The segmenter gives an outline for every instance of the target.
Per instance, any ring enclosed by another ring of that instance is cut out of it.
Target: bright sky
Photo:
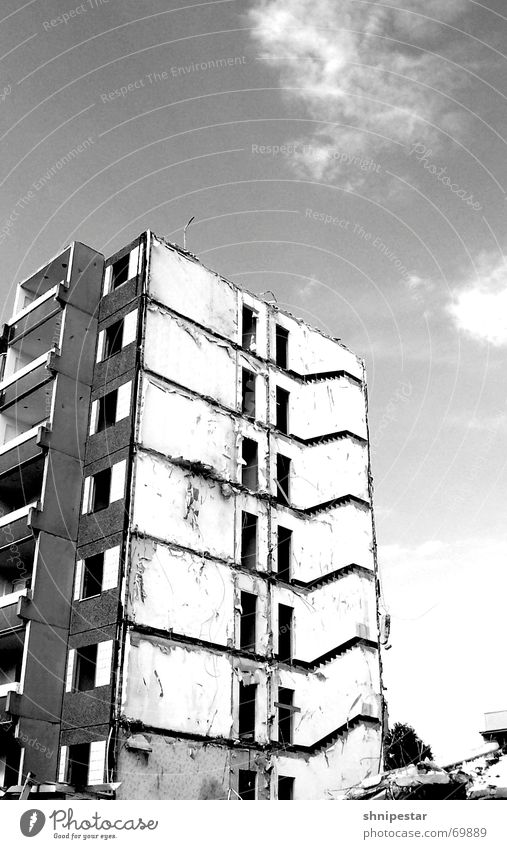
[[[13,285],[75,237],[109,254],[148,227],[181,244],[183,224],[193,215],[187,245],[207,264],[256,292],[274,290],[280,305],[338,337],[367,360],[379,554],[385,607],[392,615],[392,646],[384,658],[391,719],[409,722],[445,761],[479,744],[484,711],[507,709],[507,679],[503,667],[505,645],[507,392],[505,388],[507,297],[503,251],[506,245],[505,54],[507,11],[502,0],[340,0],[220,0],[213,2],[107,0],[4,0],[0,14],[1,236],[5,317],[11,312]],[[88,138],[87,144],[65,165],[58,161]]]

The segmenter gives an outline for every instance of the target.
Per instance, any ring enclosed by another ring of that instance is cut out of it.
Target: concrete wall
[[[267,451],[267,437],[265,431],[244,419],[233,417],[208,403],[197,395],[181,391],[156,378],[144,376],[142,388],[142,407],[140,441],[143,446],[175,458],[181,457],[193,463],[200,463],[213,468],[216,475],[235,482],[241,482],[241,437],[247,437],[256,440],[260,459],[265,458]],[[267,490],[266,465],[264,461],[259,468],[259,490]]]
[[[233,492],[229,485],[205,478],[197,473],[178,467],[162,457],[139,450],[135,463],[135,489],[133,509],[133,528],[139,532],[201,552],[206,551],[214,557],[240,561],[241,511],[245,510],[258,516],[258,541],[259,563],[267,564],[268,531],[267,506],[254,497]]]
[[[354,572],[312,591],[274,585],[271,590],[272,614],[268,611],[269,589],[265,581],[255,576],[232,570],[228,565],[145,538],[134,537],[131,544],[126,615],[135,624],[226,647],[239,647],[241,591],[257,595],[256,654],[267,654],[269,647],[278,650],[277,604],[293,606],[293,653],[297,660],[309,663],[338,648],[355,636],[376,640],[375,591],[374,582]]]
[[[181,314],[187,316],[197,323],[208,327],[221,335],[234,340],[237,334],[237,290],[233,285],[227,282],[217,274],[205,268],[199,263],[184,257],[154,237],[151,247],[150,290],[152,297]]]
[[[235,409],[237,401],[236,378],[236,353],[224,343],[220,344],[188,322],[174,316],[151,303],[147,310],[144,361],[145,367],[201,395],[210,396],[231,409]]]
[[[273,754],[274,773],[273,780],[279,775],[294,777],[294,799],[299,800],[329,800],[339,797],[340,793],[360,782],[367,776],[376,774],[379,769],[379,756],[381,744],[379,728],[367,725],[360,725],[352,728],[331,746],[312,756],[303,758],[280,754]]]
[[[374,583],[362,575],[352,572],[339,579],[324,585],[312,591],[304,591],[276,585],[272,588],[273,605],[283,604],[293,607],[293,656],[299,661],[310,663],[339,647],[357,635],[376,641],[376,600]],[[273,610],[274,651],[278,651],[277,640],[278,629],[277,616],[278,610]]]
[[[276,454],[279,453],[291,458],[290,485],[290,501],[294,508],[303,510],[348,495],[352,495],[363,500],[368,500],[368,485],[367,470],[368,458],[366,446],[352,439],[345,438],[311,446],[302,446],[284,437],[275,437],[272,442],[272,468],[276,470]],[[271,493],[276,497],[277,487],[273,478],[271,486]]]
[[[197,741],[182,740],[173,737],[147,733],[143,735],[152,751],[148,754],[138,751],[129,750],[127,741],[134,736],[124,732],[120,739],[119,752],[117,764],[118,780],[122,782],[117,794],[117,799],[172,799],[176,800],[203,799],[226,799],[229,787],[229,774],[231,759],[238,755],[219,745],[208,744],[204,745]]]
[[[273,425],[276,421],[276,386],[289,392],[289,433],[302,439],[313,439],[320,436],[348,431],[362,438],[366,438],[365,406],[362,387],[347,377],[339,377],[313,382],[304,383],[278,371],[271,370],[270,375],[271,415],[270,420]]]
[[[239,681],[257,684],[256,740],[260,743],[267,741],[267,672],[253,662],[232,659],[223,653],[204,650],[198,647],[183,646],[164,638],[131,632],[126,667],[126,682],[123,693],[122,715],[126,721],[133,720],[158,729],[166,729],[205,737],[230,739],[238,735],[237,718],[232,704],[238,704]]]
[[[280,667],[276,676],[280,686],[294,690],[294,704],[301,708],[301,713],[295,714],[293,724],[293,743],[303,746],[311,746],[336,730],[360,712],[361,704],[366,703],[371,706],[375,716],[380,717],[375,696],[379,691],[379,679],[378,660],[375,653],[370,650],[355,646],[341,656],[319,668],[315,674],[309,675],[297,670],[291,670]]]
[[[258,772],[258,787],[261,797],[276,799],[277,776],[295,777],[295,800],[332,800],[369,774],[377,773],[380,742],[378,729],[369,726],[354,727],[325,751],[311,756],[290,755],[274,753],[270,758],[258,752],[224,748],[223,746],[148,732],[141,734],[151,751],[147,753],[128,749],[129,741],[135,742],[133,733],[123,731],[119,743],[118,780],[122,782],[116,797],[122,799],[236,800],[234,792],[237,788],[237,776],[239,768]],[[362,758],[354,756],[359,750]]]
[[[175,632],[192,638],[226,646],[234,641],[234,591],[233,572],[222,564],[173,547],[156,543],[148,538],[134,538],[131,546],[126,615],[137,624],[167,631],[171,629]]]
[[[271,350],[275,350],[275,322],[289,331],[288,356],[288,366],[290,370],[302,375],[324,373],[343,370],[348,372],[358,379],[362,380],[362,364],[360,359],[336,340],[330,339],[291,316],[276,312],[271,330]]]
[[[373,570],[372,536],[371,517],[369,509],[354,503],[345,503],[310,518],[301,518],[290,511],[281,507],[272,512],[272,548],[276,551],[276,526],[280,525],[292,531],[292,546],[293,550],[292,575],[294,579],[305,582],[314,581],[350,564],[356,564]]]

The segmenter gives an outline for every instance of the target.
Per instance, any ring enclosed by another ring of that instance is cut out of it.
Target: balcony
[[[5,541],[5,534],[2,540],[3,545],[0,549],[0,593],[9,593],[14,592],[22,588],[30,586],[35,555],[35,538],[30,527],[26,526],[26,534],[25,539],[15,542],[16,548],[11,550],[10,536],[7,532],[10,541]]]
[[[52,287],[52,288],[28,304],[16,314],[5,324],[3,334],[6,343],[10,345],[19,344],[19,339],[38,335],[42,338],[55,334],[54,324],[56,318],[61,312],[61,306],[56,299],[61,295],[62,284]],[[50,346],[46,345],[46,349]]]
[[[49,431],[43,426],[39,425],[24,432],[0,446],[0,479],[5,475],[9,473],[14,473],[16,469],[36,461],[43,453],[48,446]]]
[[[5,412],[15,403],[19,404],[15,414],[9,411],[8,415],[15,419],[16,423],[20,422],[30,427],[48,418],[51,408],[53,387],[52,383],[58,357],[57,350],[53,348],[32,360],[26,365],[4,378],[0,384],[0,412]]]
[[[29,603],[30,592],[26,587],[19,590],[0,597],[0,649],[2,645],[1,639],[4,634],[17,630],[23,623],[23,612],[27,603]],[[1,665],[1,657],[0,659],[0,667]]]
[[[70,245],[64,252],[56,257],[49,263],[21,284],[19,288],[15,310],[17,314],[37,301],[51,289],[60,284],[67,284],[70,272],[71,256],[71,249]]]
[[[28,364],[60,343],[63,314],[61,304],[55,299],[59,296],[61,287],[56,286],[30,304],[10,319],[3,329],[2,340],[6,350],[4,358],[2,378],[3,381]]]
[[[20,687],[22,664],[24,651],[25,631],[24,624],[20,622],[18,628],[0,634],[0,699],[2,699],[12,692],[16,694],[20,693]],[[3,707],[5,711],[5,705],[0,706],[0,714]]]
[[[12,561],[13,557],[10,550],[17,545],[17,549],[25,551],[30,548],[29,544],[33,542],[32,524],[38,514],[38,502],[35,501],[3,515],[0,519],[0,567],[7,562]]]

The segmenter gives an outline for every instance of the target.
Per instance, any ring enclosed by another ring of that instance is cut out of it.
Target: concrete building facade
[[[29,769],[41,780],[83,789],[118,782],[117,799],[325,799],[381,769],[383,709],[379,648],[378,595],[364,369],[361,361],[339,343],[204,267],[193,255],[147,232],[108,260],[78,243],[50,266],[66,265],[65,285],[41,273],[19,287],[17,311],[4,333],[6,356],[0,411],[5,428],[0,481],[5,560],[0,566],[5,594],[0,599],[0,720],[5,731],[0,742],[4,774],[20,782]],[[21,588],[9,561],[15,544],[32,579]],[[27,415],[25,401],[38,393],[47,405]],[[35,301],[19,301],[39,280]],[[44,382],[25,381],[35,372],[44,372]]]

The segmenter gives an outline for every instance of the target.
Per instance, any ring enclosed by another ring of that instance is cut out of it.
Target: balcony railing
[[[52,380],[56,369],[56,360],[59,352],[57,347],[53,346],[50,350],[46,351],[23,367],[2,380],[0,384],[0,409],[4,410],[12,404]],[[35,422],[43,420],[48,414],[45,403],[41,398],[42,404],[41,410],[37,406]]]
[[[25,588],[16,592],[10,593],[0,598],[0,639],[4,633],[11,633],[20,628],[23,624],[23,618],[21,614],[24,609],[22,605],[30,602],[24,601],[20,603],[19,599],[25,599],[29,594],[29,590]]]
[[[17,436],[0,446],[0,477],[17,468],[21,467],[40,456],[47,445],[48,429],[43,425],[38,425]]]
[[[28,590],[25,586],[25,588],[12,592],[0,597],[0,609],[2,609],[16,603],[19,598],[28,594]]]
[[[19,369],[3,380],[0,384],[0,392],[3,392],[6,388],[19,381],[25,376],[29,374],[40,366],[46,363],[51,352],[46,351],[41,355],[20,369]]]
[[[10,512],[0,517],[0,549],[14,545],[32,536],[31,524],[32,516],[37,510],[38,502],[35,501],[16,510]]]
[[[7,682],[9,683],[0,684],[0,698],[6,697],[9,692],[19,693],[20,689],[20,682]]]
[[[18,335],[20,334],[16,331],[16,326],[22,322],[27,317],[44,304],[51,301],[57,294],[61,284],[58,284],[28,304],[9,319],[7,326],[10,330],[11,334]],[[40,315],[39,320],[43,317]]]

